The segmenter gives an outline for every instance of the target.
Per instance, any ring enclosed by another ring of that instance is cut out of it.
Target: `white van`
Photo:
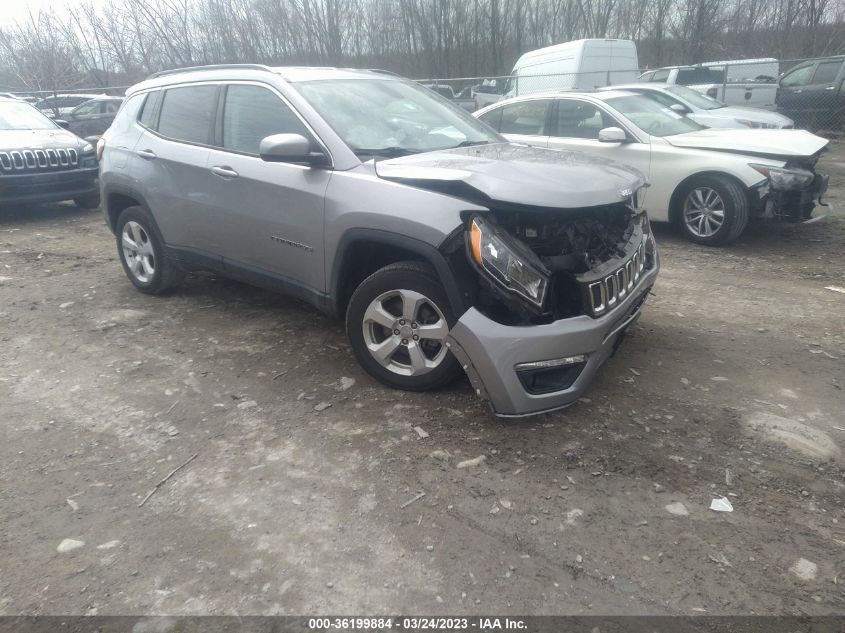
[[[636,45],[632,40],[616,39],[584,39],[555,45],[525,53],[517,60],[509,79],[505,96],[509,97],[553,90],[589,90],[618,83],[634,82],[639,75]]]

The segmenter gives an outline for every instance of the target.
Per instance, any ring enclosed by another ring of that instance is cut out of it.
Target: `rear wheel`
[[[683,191],[678,199],[677,219],[686,237],[696,243],[715,246],[730,243],[737,239],[747,225],[749,217],[749,202],[745,191],[739,184],[727,177],[715,175],[705,175],[694,179]]]
[[[460,365],[446,346],[446,337],[455,320],[445,293],[433,270],[427,265],[416,262],[401,262],[384,267],[363,281],[352,295],[346,315],[346,328],[354,354],[364,369],[382,383],[395,388],[413,391],[422,391],[443,386],[461,373]]]
[[[160,294],[179,284],[184,274],[182,270],[165,256],[163,241],[159,235],[153,219],[147,211],[138,205],[125,209],[120,215],[116,224],[116,238],[119,257],[127,277],[141,291],[148,294]]]

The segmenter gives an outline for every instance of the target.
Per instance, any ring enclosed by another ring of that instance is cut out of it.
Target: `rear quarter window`
[[[113,133],[118,134],[126,131],[134,122],[138,118],[139,112],[144,102],[147,95],[143,94],[138,94],[130,97],[123,102],[115,118],[110,127],[109,134]]]
[[[138,95],[142,98],[143,103],[138,120],[141,125],[150,128],[155,128],[155,119],[162,95],[162,91],[158,90],[142,95]]]

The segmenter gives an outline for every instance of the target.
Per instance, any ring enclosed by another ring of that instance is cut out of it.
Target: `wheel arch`
[[[367,277],[384,266],[406,260],[425,262],[432,266],[448,297],[453,313],[459,318],[466,310],[467,306],[455,274],[446,257],[440,250],[430,244],[405,235],[377,229],[350,229],[340,238],[332,267],[329,286],[335,315],[343,318],[354,290]],[[443,243],[452,241],[453,235]]]
[[[107,223],[112,233],[115,233],[117,221],[121,213],[127,208],[133,206],[139,206],[145,209],[155,221],[154,217],[149,206],[143,196],[138,192],[128,188],[120,187],[106,187],[103,191],[102,203]]]
[[[705,170],[690,175],[681,180],[675,188],[670,198],[669,209],[669,220],[672,224],[676,224],[680,221],[681,205],[683,195],[692,182],[699,178],[711,176],[723,177],[737,184],[744,192],[750,203],[749,188],[740,178],[727,172],[716,170]]]

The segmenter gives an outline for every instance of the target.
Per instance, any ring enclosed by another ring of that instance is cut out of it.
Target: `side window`
[[[655,82],[665,83],[668,79],[670,74],[670,70],[658,70],[654,72],[654,73],[648,81]]]
[[[546,135],[546,117],[550,100],[531,100],[503,106],[499,131],[506,134],[539,135]]]
[[[639,81],[646,82],[652,81],[654,79],[652,79],[655,73],[655,71],[650,71],[644,73],[640,76]]]
[[[287,133],[299,134],[310,139],[311,135],[297,115],[275,94],[266,88],[250,85],[229,85],[226,94],[223,116],[223,135],[222,140],[224,148],[252,154],[258,154],[260,142],[263,138],[274,134]]]
[[[209,144],[211,140],[212,123],[217,99],[217,87],[212,85],[201,85],[167,89],[164,94],[157,131],[162,135],[172,139],[195,143]]]
[[[162,90],[147,93],[139,118],[139,122],[145,127],[150,128],[154,127],[156,114],[162,95]]]
[[[503,107],[499,107],[491,110],[478,117],[482,121],[497,131],[500,131]]]
[[[595,105],[577,100],[566,99],[558,101],[558,108],[553,136],[586,139],[598,139],[599,131],[606,127],[619,126]]]
[[[100,113],[101,102],[93,101],[82,105],[76,108],[73,112],[73,116],[85,116],[92,115]]]
[[[786,87],[802,86],[809,83],[813,70],[813,64],[798,68],[787,73],[781,80],[780,85]]]
[[[119,108],[119,103],[112,101],[107,101],[109,102],[104,102],[103,107],[103,112],[109,114],[117,112]]]
[[[839,60],[836,61],[820,62],[817,67],[817,68],[810,83],[815,84],[829,84],[834,82],[842,66],[843,61]]]

